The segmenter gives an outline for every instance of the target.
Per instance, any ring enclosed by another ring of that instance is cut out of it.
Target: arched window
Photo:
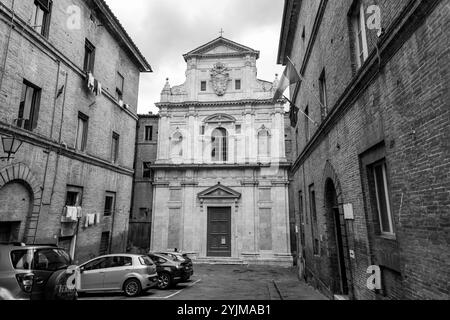
[[[228,161],[228,156],[227,133],[226,129],[222,128],[218,128],[213,131],[211,139],[212,145],[212,161],[219,162],[224,162]]]
[[[171,145],[171,157],[174,158],[179,158],[183,156],[183,137],[181,133],[180,132],[176,132],[173,136],[172,138]]]
[[[258,153],[259,157],[269,157],[270,153],[270,135],[268,130],[266,129],[262,129],[258,134]]]

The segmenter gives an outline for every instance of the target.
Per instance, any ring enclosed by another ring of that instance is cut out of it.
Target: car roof
[[[145,256],[145,254],[128,254],[124,253],[126,254],[111,254],[99,256],[91,259],[81,264],[82,265],[86,264],[92,261],[103,258],[116,257],[128,257],[132,258],[134,257],[136,258]]]
[[[4,244],[0,244],[0,249],[7,250],[19,250],[38,249],[56,249],[65,250],[62,248],[60,248],[56,246],[44,245],[22,245]]]
[[[166,254],[158,252],[159,253],[153,252],[149,253],[149,255],[151,255],[156,256],[167,259],[167,258],[171,259],[170,258],[169,256],[168,258]]]

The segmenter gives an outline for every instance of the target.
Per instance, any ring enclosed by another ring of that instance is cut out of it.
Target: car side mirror
[[[85,268],[84,267],[80,267],[79,271],[80,269],[80,274],[83,274],[85,270]]]

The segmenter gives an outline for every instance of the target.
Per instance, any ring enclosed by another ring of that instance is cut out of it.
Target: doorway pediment
[[[198,194],[199,199],[237,199],[241,198],[241,193],[238,192],[232,189],[222,185],[220,183],[215,186],[208,189]]]

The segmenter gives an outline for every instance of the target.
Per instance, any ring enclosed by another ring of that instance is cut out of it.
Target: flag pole
[[[316,122],[300,108],[295,105],[297,104],[295,104],[289,99],[284,95],[283,94],[284,99],[285,99],[290,103],[291,107],[293,106],[297,107],[298,110],[308,119],[316,126],[318,127],[319,126],[317,122]]]
[[[286,56],[289,61],[294,67],[294,69],[297,74],[301,80],[301,82],[304,82],[308,90],[319,103],[321,107],[325,110],[327,110],[327,107],[323,105],[323,104],[312,89],[307,83],[304,78],[297,70],[294,63],[292,61],[289,57],[290,56]]]

